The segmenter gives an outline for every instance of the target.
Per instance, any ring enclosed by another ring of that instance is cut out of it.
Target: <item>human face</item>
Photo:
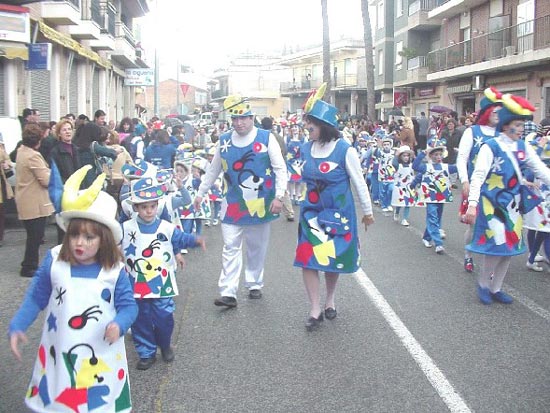
[[[88,231],[83,231],[78,234],[69,238],[69,247],[72,255],[79,264],[83,265],[87,265],[97,262],[96,256],[100,246],[100,238],[98,235]]]
[[[391,150],[391,146],[392,146],[390,142],[383,142],[382,145],[383,149],[385,152],[389,152]]]
[[[105,118],[106,116],[104,115],[102,116],[98,116],[100,117],[96,118],[96,125],[97,123],[100,127],[101,126],[105,125]]]
[[[488,125],[492,127],[498,126],[497,125],[499,121],[498,112],[501,109],[498,107],[491,109],[492,111],[489,117],[488,121]]]
[[[466,118],[464,124],[466,127],[470,127],[472,124],[471,120],[468,118]]]
[[[432,162],[432,163],[437,164],[442,162],[443,158],[443,152],[440,150],[436,150],[438,151],[432,151],[429,156]]]
[[[239,117],[232,117],[232,125],[237,134],[241,136],[245,136],[252,131],[254,125],[252,116],[243,116]]]
[[[59,131],[59,140],[62,142],[67,143],[71,143],[73,135],[73,129],[71,124],[67,122],[63,124],[63,125]]]
[[[183,179],[187,177],[188,173],[186,169],[182,166],[181,165],[177,165],[175,169],[175,173],[178,178]]]
[[[158,201],[149,201],[144,203],[134,204],[134,208],[140,218],[146,222],[152,222],[155,218],[157,213],[158,205]]]
[[[316,141],[319,139],[320,135],[320,129],[317,125],[310,121],[306,120],[305,127],[306,125],[306,129],[309,133],[309,140]]]
[[[522,120],[513,120],[513,121],[503,127],[503,133],[515,141],[519,140],[523,134],[524,130],[524,121]]]
[[[402,162],[407,163],[411,162],[410,161],[410,153],[405,153],[401,155]]]

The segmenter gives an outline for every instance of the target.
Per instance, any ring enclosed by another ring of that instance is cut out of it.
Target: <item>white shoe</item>
[[[401,225],[404,226],[408,226],[410,225],[408,221],[405,219],[404,219],[401,221]]]
[[[442,229],[439,230],[440,236],[443,239],[447,238],[446,237],[446,232]]]
[[[387,208],[382,208],[382,212],[388,212],[391,211]]]
[[[181,252],[183,254],[187,254],[188,252],[188,250],[186,249],[182,249]]]
[[[210,225],[210,220],[209,222],[208,220],[204,222],[204,225],[207,227],[211,226]]]
[[[399,213],[398,215],[395,211],[393,215],[393,220],[396,222],[400,221],[399,220]]]
[[[443,246],[436,246],[435,248],[435,252],[438,254],[442,254],[446,251],[445,250]]]
[[[215,219],[212,224],[213,226],[217,226],[219,222],[218,219]]]
[[[380,202],[377,200],[376,200],[372,202],[374,203],[372,204],[376,205],[380,205]]]
[[[389,212],[393,211],[393,207],[391,205],[387,207],[387,208]]]
[[[545,261],[545,257],[539,254],[536,254],[534,261],[535,262],[541,262]]]
[[[542,272],[543,270],[543,268],[536,262],[532,263],[532,264],[528,261],[527,260],[526,267],[530,270],[536,272]]]
[[[432,246],[432,245],[431,241],[425,240],[427,239],[422,239],[422,241],[425,247],[427,248],[431,248]]]

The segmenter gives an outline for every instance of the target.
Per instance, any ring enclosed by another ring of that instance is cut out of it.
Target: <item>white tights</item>
[[[484,255],[480,274],[478,280],[479,285],[483,288],[488,288],[493,294],[501,290],[502,286],[510,264],[511,258],[510,256],[494,256]]]

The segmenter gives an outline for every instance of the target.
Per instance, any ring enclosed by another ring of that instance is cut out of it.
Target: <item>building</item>
[[[535,120],[542,118],[550,111],[550,1],[544,0],[372,0],[371,4],[376,7],[375,51],[377,65],[376,90],[382,95],[376,108],[382,113],[397,105],[408,115],[417,115],[422,111],[428,112],[433,105],[443,105],[462,115],[477,110],[485,87],[493,86],[504,92],[525,96],[536,106]]]
[[[125,68],[148,68],[140,43],[134,19],[144,16],[149,11],[145,0],[51,0],[31,3],[25,7],[17,6],[15,1],[0,5],[0,36],[3,40],[0,44],[0,88],[3,92],[0,98],[0,116],[16,117],[26,107],[39,109],[42,120],[56,120],[67,113],[92,115],[98,109],[103,109],[110,119],[118,121],[123,117],[135,115],[135,87],[124,87]],[[29,60],[29,50],[46,56],[45,65],[36,70],[26,70]]]

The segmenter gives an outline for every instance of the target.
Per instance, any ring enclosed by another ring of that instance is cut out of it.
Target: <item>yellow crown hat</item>
[[[248,98],[244,98],[239,95],[231,95],[226,98],[223,104],[225,112],[226,110],[230,115],[232,117],[238,117],[253,116],[250,103],[248,102]]]

